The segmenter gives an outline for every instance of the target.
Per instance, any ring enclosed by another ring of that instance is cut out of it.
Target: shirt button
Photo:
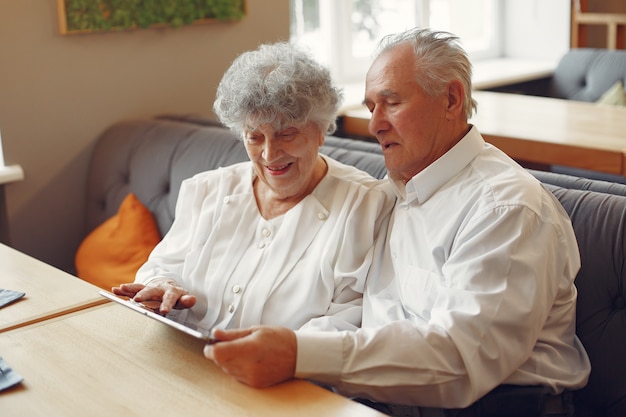
[[[236,294],[240,293],[241,289],[240,285],[235,285],[232,287],[232,291],[235,295]]]
[[[318,219],[323,220],[327,219],[326,218],[326,214],[322,212],[319,212],[318,215]]]
[[[269,237],[271,235],[271,231],[269,229],[265,228],[262,231],[263,236],[265,237]]]
[[[229,313],[233,313],[235,309],[235,308],[232,304],[228,306],[228,311]]]
[[[265,247],[265,243],[263,242],[259,242],[257,246],[258,246],[259,249],[263,249]]]
[[[229,201],[229,197],[224,197],[223,201],[225,205],[226,204],[229,204],[230,200]]]

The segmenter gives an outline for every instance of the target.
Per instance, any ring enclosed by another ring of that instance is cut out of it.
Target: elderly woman
[[[280,325],[295,329],[305,326],[320,329],[348,329],[360,325],[363,288],[378,233],[384,234],[394,200],[386,190],[386,185],[353,167],[342,164],[318,153],[327,133],[333,133],[341,94],[333,85],[328,70],[286,42],[262,46],[237,58],[225,74],[218,88],[214,109],[222,123],[242,137],[250,161],[198,174],[182,183],[173,226],[137,273],[135,282],[113,289],[116,294],[134,297],[135,301],[160,300],[163,313],[175,308],[188,308],[186,320],[203,328],[235,328],[266,324]]]

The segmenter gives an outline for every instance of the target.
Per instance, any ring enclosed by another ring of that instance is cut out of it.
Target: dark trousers
[[[396,417],[573,417],[574,410],[571,392],[566,391],[558,395],[545,394],[545,388],[538,386],[523,386],[501,385],[468,407],[460,409],[446,409],[378,403],[367,400],[356,400],[388,415]]]

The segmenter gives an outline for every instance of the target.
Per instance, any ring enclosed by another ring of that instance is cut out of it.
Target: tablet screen
[[[179,321],[178,316],[181,310],[174,310],[166,315],[159,312],[160,301],[154,301],[138,302],[126,297],[119,296],[107,291],[101,290],[100,294],[105,297],[134,311],[149,317],[185,333],[209,343],[213,343],[214,340],[211,338],[209,329],[203,329],[193,324],[185,322]]]

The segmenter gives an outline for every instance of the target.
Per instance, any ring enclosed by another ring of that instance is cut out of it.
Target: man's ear
[[[447,97],[448,103],[447,112],[449,118],[455,119],[463,112],[465,93],[463,85],[459,80],[453,80],[448,83],[447,88]]]

